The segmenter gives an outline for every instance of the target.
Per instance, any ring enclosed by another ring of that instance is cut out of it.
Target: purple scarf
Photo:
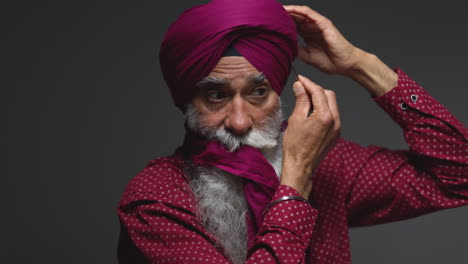
[[[248,246],[251,246],[260,227],[263,221],[263,210],[270,202],[275,192],[279,185],[279,180],[274,169],[271,165],[265,158],[259,149],[249,146],[242,146],[233,152],[229,152],[224,146],[217,141],[212,140],[208,140],[187,130],[182,151],[186,157],[190,160],[197,166],[213,166],[238,176],[244,178],[244,192],[249,210],[249,214],[247,218],[248,230]]]

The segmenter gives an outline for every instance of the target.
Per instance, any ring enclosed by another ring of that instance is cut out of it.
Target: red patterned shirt
[[[468,130],[442,105],[434,99],[419,85],[398,68],[398,86],[374,100],[402,127],[409,150],[394,151],[373,145],[364,147],[341,138],[322,161],[314,174],[314,185],[309,204],[298,200],[289,200],[275,204],[267,212],[262,226],[253,245],[249,248],[246,263],[350,263],[351,259],[348,232],[349,227],[377,224],[409,218],[442,209],[468,205]],[[197,215],[197,203],[183,170],[184,163],[177,154],[169,157],[156,159],[150,162],[147,167],[130,181],[119,203],[118,212],[121,225],[121,234],[119,244],[119,263],[229,263],[227,256],[215,238],[203,228]],[[281,184],[272,200],[288,195],[300,195],[292,188]]]

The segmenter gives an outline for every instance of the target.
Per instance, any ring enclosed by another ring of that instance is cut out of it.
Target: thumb
[[[293,85],[293,89],[296,99],[296,103],[292,115],[296,115],[303,118],[307,118],[307,117],[311,104],[309,97],[305,90],[305,89],[302,83],[298,81],[296,81]]]

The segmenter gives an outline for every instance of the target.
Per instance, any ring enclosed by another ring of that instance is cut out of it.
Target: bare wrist
[[[308,198],[310,194],[311,186],[311,182],[310,178],[313,170],[311,166],[301,165],[284,164],[282,169],[281,176],[280,185],[286,185],[294,189],[300,193],[303,197]]]
[[[398,81],[398,75],[378,58],[376,55],[359,50],[359,55],[356,61],[347,73],[346,75],[363,86],[373,97],[377,97],[382,95],[386,93],[396,86]]]

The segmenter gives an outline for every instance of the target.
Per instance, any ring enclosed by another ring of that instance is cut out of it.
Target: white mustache
[[[216,140],[223,144],[229,151],[233,151],[237,149],[242,145],[246,145],[262,149],[267,149],[275,147],[279,144],[279,139],[281,126],[283,119],[283,114],[281,104],[279,104],[278,109],[269,117],[264,120],[260,123],[262,127],[258,128],[253,128],[244,135],[239,136],[232,133],[224,127],[215,128],[206,126],[203,122],[200,115],[191,104],[189,104],[186,111],[187,123],[189,129],[202,135],[212,140]]]

